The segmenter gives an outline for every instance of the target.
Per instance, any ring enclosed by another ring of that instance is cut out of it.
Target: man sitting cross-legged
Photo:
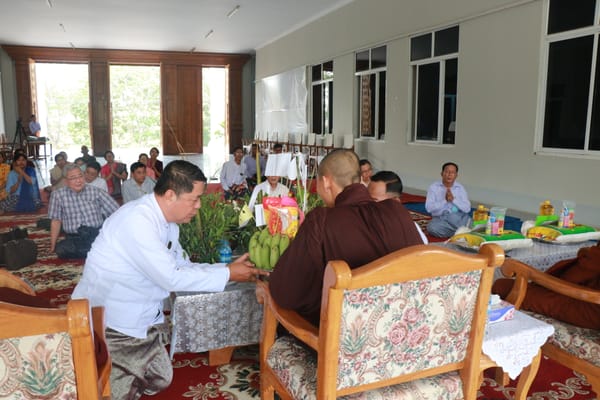
[[[105,219],[119,208],[117,202],[105,191],[94,186],[86,184],[82,171],[77,165],[71,164],[65,167],[65,173],[66,187],[53,191],[50,199],[48,216],[51,220],[50,234],[51,240],[50,252],[55,252],[61,258],[85,258]],[[62,227],[66,233],[66,239],[56,243]]]
[[[136,162],[131,165],[130,169],[131,175],[130,179],[124,182],[122,189],[123,203],[126,203],[137,199],[147,194],[152,193],[155,186],[155,181],[146,175],[147,166],[141,162]]]

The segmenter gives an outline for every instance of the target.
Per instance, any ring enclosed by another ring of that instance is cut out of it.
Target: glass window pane
[[[445,144],[454,144],[455,142],[456,111],[457,87],[457,59],[450,59],[445,62],[444,96],[443,132],[442,141]]]
[[[359,89],[359,113],[360,123],[359,130],[360,136],[374,137],[374,119],[375,115],[374,111],[375,107],[375,77],[373,73],[368,75],[363,75],[358,77]]]
[[[411,41],[411,61],[414,61],[431,57],[432,53],[432,35],[433,34],[429,33],[424,35],[412,38]]]
[[[583,149],[584,146],[592,54],[593,36],[588,36],[551,43],[549,49],[544,128],[543,147],[574,149]]]
[[[323,71],[322,78],[325,79],[333,79],[333,61],[328,61],[330,62],[323,63]]]
[[[321,79],[321,64],[312,66],[312,80],[313,82],[320,81]]]
[[[416,138],[419,140],[426,140],[437,141],[438,110],[439,86],[439,75],[440,63],[430,64],[419,66],[418,73],[417,116],[416,114],[417,122],[416,123],[417,127]]]
[[[325,110],[326,114],[324,120],[326,126],[325,133],[333,133],[333,82],[330,81],[324,85],[327,91],[327,97],[325,97]]]
[[[548,30],[549,34],[566,31],[579,28],[593,25],[595,12],[595,0],[551,0],[549,9]]]
[[[313,85],[312,88],[312,133],[322,134],[322,122],[321,124],[322,116],[322,85]]]
[[[376,68],[385,67],[386,65],[386,46],[380,46],[382,47],[375,48],[371,50],[371,68]]]
[[[594,94],[590,132],[590,138],[588,146],[588,150],[600,150],[600,63],[597,62],[596,65]]]
[[[369,50],[365,50],[367,51],[357,52],[356,55],[356,72],[363,71],[365,71],[369,69]]]
[[[453,27],[435,32],[435,46],[434,55],[437,56],[454,53],[458,53],[459,39],[459,26]]]
[[[378,125],[378,136],[385,134],[385,119],[386,97],[386,71],[382,71],[378,73],[379,83],[378,81],[379,88],[378,97],[379,101],[378,108],[378,117],[377,121]]]

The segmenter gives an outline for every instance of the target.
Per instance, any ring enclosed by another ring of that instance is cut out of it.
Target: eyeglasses
[[[84,176],[82,175],[77,175],[79,176],[71,177],[67,177],[67,180],[71,181],[82,180],[84,179]]]

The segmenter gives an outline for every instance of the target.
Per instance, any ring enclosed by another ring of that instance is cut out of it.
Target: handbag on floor
[[[10,231],[2,233],[0,233],[0,244],[13,240],[23,239],[28,237],[28,232],[26,228],[13,227]]]
[[[8,270],[16,270],[32,264],[37,261],[37,245],[33,240],[24,238],[22,239],[13,240],[0,244],[0,264],[5,265]]]

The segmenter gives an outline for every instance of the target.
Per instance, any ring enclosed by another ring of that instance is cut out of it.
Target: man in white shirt
[[[176,160],[166,166],[152,193],[124,205],[106,220],[87,257],[82,276],[71,298],[87,298],[92,306],[104,306],[107,344],[112,360],[111,383],[113,400],[136,399],[143,394],[155,394],[169,386],[172,379],[172,367],[161,330],[164,321],[163,302],[173,291],[222,291],[228,281],[254,281],[257,275],[268,274],[253,267],[246,254],[230,264],[199,264],[190,262],[179,242],[179,224],[189,222],[201,206],[200,198],[206,187],[206,178],[199,168],[187,161]]]
[[[92,161],[86,165],[86,169],[84,175],[85,180],[86,184],[97,187],[107,192],[108,192],[108,188],[105,179],[103,179],[99,176],[101,167],[97,161]]]
[[[379,171],[379,172],[371,176],[368,188],[369,193],[372,198],[377,201],[382,201],[388,199],[392,199],[401,202],[401,196],[403,189],[403,185],[399,176],[395,173],[391,171]],[[415,221],[415,225],[420,236],[424,244],[429,244],[428,239],[418,224]]]
[[[241,146],[236,146],[233,151],[234,159],[224,163],[221,170],[220,179],[221,185],[224,191],[225,199],[235,199],[248,193],[248,188],[246,180],[247,175],[246,172],[246,165],[242,162],[243,154],[243,150]]]
[[[156,182],[146,175],[146,165],[140,162],[135,162],[130,166],[131,175],[130,179],[124,182],[122,189],[123,203],[126,203],[139,198],[146,194],[152,193]]]
[[[253,190],[249,203],[249,209],[254,212],[254,207],[258,197],[261,192],[264,197],[281,197],[286,196],[290,193],[288,187],[280,183],[279,182],[280,176],[268,176],[267,180],[256,186]]]

